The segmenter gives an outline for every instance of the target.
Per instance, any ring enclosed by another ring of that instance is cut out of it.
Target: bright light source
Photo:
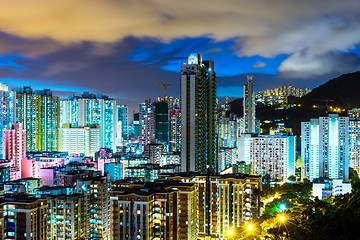
[[[283,222],[285,221],[285,217],[281,215],[280,217],[279,215],[279,219],[282,223]]]
[[[228,237],[229,236],[232,236],[233,234],[233,230],[229,229],[227,232]]]
[[[252,231],[253,230],[253,226],[250,224],[248,225],[246,226],[248,227],[246,227],[248,231]]]
[[[286,209],[286,205],[282,203],[281,205],[280,203],[280,209],[283,211],[287,210]]]

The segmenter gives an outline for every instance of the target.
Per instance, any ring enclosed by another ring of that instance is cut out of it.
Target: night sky
[[[133,108],[146,97],[154,98],[163,94],[163,87],[152,82],[156,81],[172,84],[168,89],[168,95],[179,97],[180,69],[190,52],[200,52],[205,60],[210,59],[215,62],[215,70],[218,76],[218,97],[242,97],[242,87],[248,74],[254,75],[254,87],[255,91],[276,87],[284,83],[300,87],[315,87],[329,79],[344,73],[360,70],[360,4],[358,0],[231,0],[191,0],[133,0],[23,0],[0,0],[0,81],[14,87],[29,85],[35,89],[50,88],[60,97],[67,97],[69,93],[88,91],[105,94],[118,100],[118,104],[128,104]]]

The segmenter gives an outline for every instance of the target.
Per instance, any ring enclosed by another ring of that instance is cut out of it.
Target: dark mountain
[[[299,100],[299,103],[303,104],[306,106],[318,105],[319,106],[327,106],[325,105],[340,107],[347,109],[350,108],[360,107],[360,71],[352,73],[345,74],[338,77],[330,80],[324,84],[314,89],[308,94]]]

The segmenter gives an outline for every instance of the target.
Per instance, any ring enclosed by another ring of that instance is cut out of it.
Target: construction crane
[[[155,81],[154,83],[161,85],[164,87],[164,101],[166,98],[166,89],[169,85],[170,86],[172,85],[158,82]]]
[[[313,101],[318,101],[325,102],[326,103],[326,107],[328,107],[329,103],[330,102],[334,102],[334,100],[331,100],[327,98],[325,99],[310,99]]]

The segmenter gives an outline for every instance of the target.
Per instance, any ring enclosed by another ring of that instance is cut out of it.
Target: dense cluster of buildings
[[[301,154],[296,153],[297,137],[284,128],[272,130],[271,135],[262,135],[260,122],[256,117],[256,103],[284,104],[289,96],[301,97],[310,90],[286,86],[257,93],[253,92],[253,77],[248,75],[243,90],[243,116],[232,114],[227,98],[225,105],[219,105],[216,96],[217,80],[213,61],[204,61],[199,53],[190,53],[187,64],[181,66],[181,99],[165,96],[154,101],[146,99],[139,106],[139,111],[130,116],[127,105],[118,105],[115,100],[104,95],[85,92],[80,96],[72,95],[62,101],[48,89],[35,91],[28,87],[11,90],[4,84],[0,84],[0,208],[4,210],[0,216],[3,239],[219,239],[225,239],[228,228],[235,228],[260,216],[261,203],[260,192],[263,178],[275,183],[288,182],[290,177],[296,178],[296,159],[301,155],[301,174],[298,178],[314,181],[315,192],[320,198],[349,191],[349,166],[360,172],[360,121],[355,110],[351,112],[352,117],[340,117],[334,114],[305,122],[301,124]]]

